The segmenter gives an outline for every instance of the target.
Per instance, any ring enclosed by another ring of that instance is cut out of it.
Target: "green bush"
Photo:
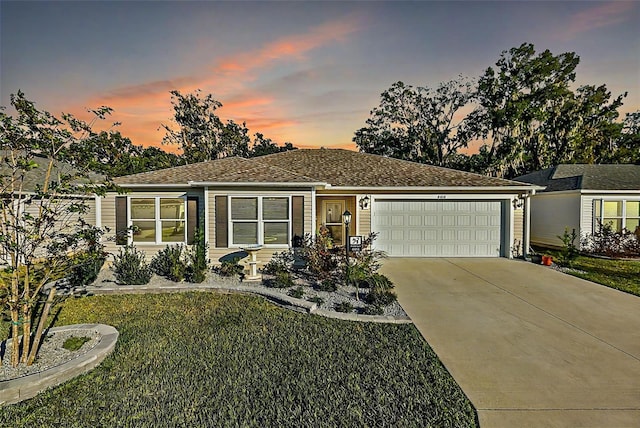
[[[337,283],[334,280],[330,279],[325,279],[315,286],[320,291],[330,292],[334,292],[337,291],[338,287]]]
[[[374,288],[365,296],[365,300],[368,304],[378,306],[387,306],[391,304],[397,300],[396,294],[389,290],[385,290],[376,288]]]
[[[188,264],[185,275],[187,281],[191,283],[202,283],[206,278],[206,273],[208,270],[210,261],[207,256],[208,250],[208,245],[205,240],[204,231],[204,227],[202,226],[195,230],[194,239],[194,243],[187,253]]]
[[[578,248],[576,246],[575,242],[578,237],[575,229],[572,229],[571,234],[568,229],[566,227],[562,236],[556,236],[564,243],[558,255],[558,263],[563,266],[571,267],[572,264],[579,254]]]
[[[387,290],[393,288],[393,284],[389,278],[382,274],[374,273],[360,281],[360,286],[366,288],[374,289],[374,288],[382,290]]]
[[[144,253],[131,246],[127,245],[120,249],[118,255],[114,256],[114,261],[112,267],[117,283],[124,285],[143,285],[148,283],[152,276],[152,271],[145,259]]]
[[[287,288],[295,286],[293,279],[292,274],[288,272],[278,272],[274,277],[266,282],[266,286],[274,288]]]
[[[89,227],[81,231],[80,236],[81,240],[85,242],[87,250],[79,254],[74,257],[74,264],[69,274],[69,280],[72,285],[84,286],[93,283],[96,279],[105,261],[108,254],[104,250],[104,244],[102,244],[101,238],[104,232],[102,229],[95,227]]]
[[[353,311],[354,309],[353,305],[350,302],[346,301],[342,301],[344,302],[336,303],[334,307],[335,311],[339,312],[348,313]]]
[[[187,266],[184,260],[184,248],[181,244],[168,246],[158,252],[152,259],[150,265],[151,270],[156,274],[164,277],[176,282],[180,282],[184,279]]]
[[[272,258],[263,266],[262,273],[269,275],[275,275],[280,272],[291,272],[294,260],[293,253],[290,251],[283,252],[274,254]]]
[[[302,287],[300,286],[298,286],[298,287],[290,289],[288,293],[289,296],[300,299],[301,298],[304,296],[304,291]]]
[[[315,297],[308,298],[307,301],[314,303],[315,303],[319,306],[323,304],[324,303],[324,299],[318,296],[313,296]]]
[[[221,265],[214,267],[214,271],[219,275],[225,277],[229,277],[242,275],[244,271],[244,267],[237,262],[241,259],[237,257],[232,260],[226,260],[222,261]]]
[[[382,307],[377,305],[369,305],[365,306],[362,312],[366,315],[383,315],[384,311]]]
[[[99,273],[104,264],[106,257],[101,254],[93,254],[88,252],[76,256],[74,260],[75,264],[72,268],[69,276],[69,280],[72,285],[84,286],[92,283],[96,280]]]

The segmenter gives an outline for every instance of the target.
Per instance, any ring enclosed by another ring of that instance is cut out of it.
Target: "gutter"
[[[502,192],[517,191],[529,191],[534,192],[537,190],[542,190],[546,187],[532,186],[489,186],[485,187],[481,186],[443,186],[439,187],[433,186],[404,186],[392,187],[388,186],[370,187],[340,186],[329,186],[333,190],[356,191],[426,191],[437,192],[454,191],[477,192],[498,191]]]

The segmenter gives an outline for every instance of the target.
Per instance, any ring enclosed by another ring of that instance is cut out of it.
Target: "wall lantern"
[[[369,196],[363,196],[359,201],[359,205],[361,209],[365,210],[369,209],[370,200]]]

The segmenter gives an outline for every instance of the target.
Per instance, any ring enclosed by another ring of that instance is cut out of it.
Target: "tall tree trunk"
[[[24,302],[22,306],[22,314],[23,322],[22,320],[23,331],[21,363],[26,363],[30,347],[30,339],[31,331],[30,327],[31,317],[31,303],[29,302],[30,296],[30,270],[29,266],[26,266],[24,281],[24,294],[23,298]]]
[[[53,303],[53,299],[55,294],[55,287],[52,287],[50,291],[38,325],[31,350],[27,362],[27,366],[32,365],[36,358],[42,335],[51,307]]]
[[[19,296],[18,277],[18,271],[16,268],[12,274],[12,288],[10,300],[11,326],[12,341],[11,364],[13,367],[17,367],[19,363],[19,321],[19,314],[20,316],[18,301]]]

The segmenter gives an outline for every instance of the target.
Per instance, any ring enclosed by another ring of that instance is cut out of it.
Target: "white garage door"
[[[390,256],[425,257],[499,257],[501,237],[501,201],[437,201],[415,200],[377,200],[374,205],[372,213],[372,230],[379,233],[375,247],[386,252]]]

